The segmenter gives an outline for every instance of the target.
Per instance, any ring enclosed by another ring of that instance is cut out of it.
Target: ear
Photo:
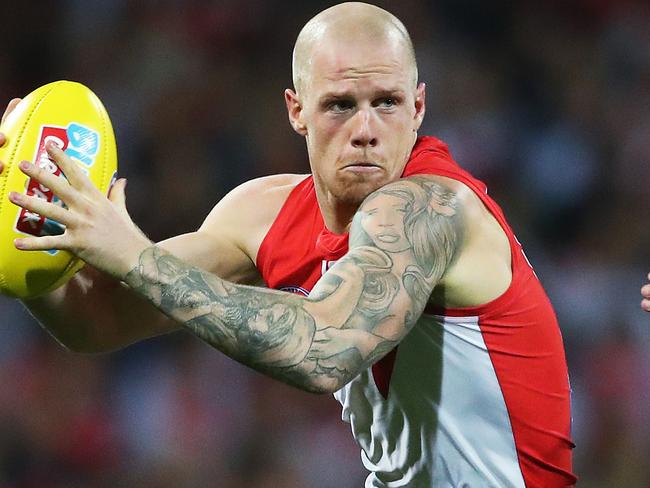
[[[415,100],[415,106],[414,129],[415,133],[421,125],[426,111],[425,95],[425,91],[426,85],[422,82],[418,84],[416,89]]]
[[[303,136],[307,135],[307,129],[302,120],[302,112],[303,106],[297,94],[292,89],[286,89],[284,93],[290,124],[297,133]]]

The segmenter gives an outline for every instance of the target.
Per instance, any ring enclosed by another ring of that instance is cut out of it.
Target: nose
[[[351,143],[356,148],[362,149],[368,147],[375,147],[378,141],[374,133],[373,126],[371,119],[372,115],[369,111],[361,109],[355,114],[353,120],[354,125],[353,130]]]
[[[389,212],[379,210],[375,216],[377,220],[377,223],[378,227],[393,227],[394,225],[393,219],[390,217],[392,216],[387,213]]]

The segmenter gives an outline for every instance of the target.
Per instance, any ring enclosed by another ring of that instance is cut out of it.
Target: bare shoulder
[[[220,224],[225,220],[237,221],[240,225],[249,223],[262,224],[269,219],[273,220],[279,211],[289,194],[301,181],[309,175],[285,174],[280,174],[257,178],[246,182],[233,189],[219,202],[215,206],[204,223],[205,230],[211,230],[212,224]],[[223,229],[218,227],[218,231],[222,233]]]
[[[308,176],[304,174],[279,174],[254,179],[246,182],[235,188],[216,204],[201,226],[200,231],[227,238],[243,250],[251,259],[255,259],[258,248],[290,193],[296,186]]]
[[[250,196],[256,196],[271,197],[280,195],[286,192],[288,194],[297,184],[305,179],[309,175],[305,174],[277,174],[256,178],[248,181],[236,187],[227,194],[222,201],[244,199]]]
[[[432,300],[435,304],[447,307],[468,307],[482,305],[500,296],[509,286],[512,278],[511,261],[511,247],[505,231],[475,192],[462,182],[446,177],[434,175],[427,175],[406,179],[421,184],[433,184],[440,196],[446,194],[445,200],[453,200],[455,209],[463,216],[457,223],[462,226],[461,232],[463,239],[459,241],[454,260],[449,265],[432,295]]]
[[[425,174],[413,176],[399,180],[413,183],[422,186],[437,190],[436,193],[442,192],[448,194],[450,198],[454,199],[455,204],[462,208],[464,215],[468,212],[472,213],[480,209],[482,205],[479,198],[475,194],[467,185],[457,180],[447,177],[436,175],[428,175]]]
[[[420,188],[427,190],[426,195],[432,194],[436,195],[444,194],[454,199],[454,204],[458,204],[462,207],[468,206],[467,210],[474,210],[478,209],[477,202],[480,207],[480,201],[473,191],[463,183],[457,180],[443,176],[422,174],[423,175],[415,175],[400,179],[385,186],[376,191],[380,192],[387,189],[403,187]]]
[[[462,224],[467,238],[472,238],[473,234],[480,230],[483,225],[494,223],[499,226],[493,216],[473,190],[462,182],[451,178],[437,175],[418,175],[398,181],[408,182],[417,185],[429,188],[429,194],[438,199],[442,198],[452,202],[458,211],[462,213]]]
[[[476,193],[462,182],[446,177],[435,175],[417,175],[396,181],[379,189],[376,193],[400,197],[400,193],[408,196],[409,203],[404,210],[404,223],[409,239],[413,240],[413,249],[427,258],[427,266],[441,269],[436,273],[439,278],[432,292],[430,300],[433,304],[445,307],[469,307],[482,305],[493,300],[506,291],[512,281],[511,256],[511,247],[505,231]],[[427,217],[414,218],[415,214]],[[410,222],[421,222],[416,225]],[[391,200],[385,199],[389,205]]]

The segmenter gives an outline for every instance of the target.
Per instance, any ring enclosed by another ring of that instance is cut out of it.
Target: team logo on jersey
[[[278,289],[284,291],[290,292],[296,294],[300,294],[305,296],[309,296],[310,291],[302,287],[298,286],[286,286]],[[335,260],[327,261],[329,260],[322,260],[321,269],[321,275],[325,274],[337,261]]]

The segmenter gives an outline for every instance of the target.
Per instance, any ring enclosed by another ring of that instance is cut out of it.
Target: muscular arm
[[[178,330],[180,325],[162,313],[147,301],[133,292],[121,282],[87,265],[66,284],[50,293],[36,298],[23,301],[24,305],[39,322],[60,344],[75,352],[106,352],[122,348],[138,341]],[[161,248],[180,256],[194,265],[209,269],[232,280],[238,280],[244,277],[234,268],[237,263],[245,263],[244,257],[240,256],[236,250],[215,241],[210,235],[203,232],[196,232],[172,238],[157,244]],[[231,268],[214,266],[214,257],[217,252],[222,256],[230,256]]]
[[[321,278],[308,298],[277,291],[233,284],[191,265],[155,246],[147,249],[141,254],[139,264],[124,278],[132,289],[151,301],[155,306],[201,338],[235,359],[277,379],[309,391],[320,392],[335,391],[385,354],[405,336],[422,313],[432,289],[452,261],[462,242],[462,212],[454,193],[442,184],[430,179],[419,177],[390,184],[367,197],[354,219],[350,230],[350,252]]]
[[[48,332],[67,348],[79,352],[104,352],[122,348],[134,342],[178,330],[180,325],[117,280],[87,265],[65,285],[47,295],[23,302]],[[248,248],[254,247],[254,243],[241,243],[240,236],[244,234],[252,241],[262,238],[255,235],[253,230],[264,226],[265,221],[270,221],[283,201],[282,190],[286,177],[282,175],[248,182],[234,190],[217,204],[198,231],[168,239],[156,245],[193,265],[231,281],[242,283],[256,283],[259,278]],[[271,216],[261,214],[250,194],[266,202],[265,208]]]

